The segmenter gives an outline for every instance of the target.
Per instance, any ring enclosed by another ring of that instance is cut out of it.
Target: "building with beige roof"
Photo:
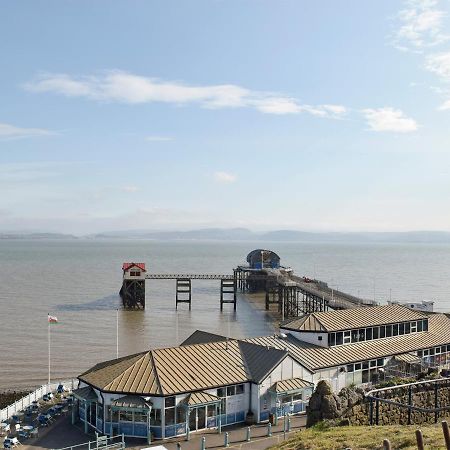
[[[194,431],[250,421],[260,422],[269,419],[270,414],[300,413],[305,411],[305,406],[314,385],[321,379],[327,379],[336,391],[351,384],[363,385],[377,382],[393,364],[445,367],[450,363],[450,318],[444,314],[418,312],[399,305],[389,305],[338,311],[313,313],[284,323],[280,328],[280,334],[242,340],[231,339],[208,332],[196,331],[178,347],[151,350],[98,364],[79,376],[79,389],[74,392],[78,402],[78,416],[86,428],[107,434],[123,433],[127,436],[165,438],[188,434]]]

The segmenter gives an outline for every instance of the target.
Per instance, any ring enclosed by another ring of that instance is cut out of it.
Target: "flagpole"
[[[119,356],[119,309],[117,309],[116,312],[116,357],[118,360]]]
[[[48,316],[48,383],[50,386],[51,376],[51,342],[50,327],[50,323],[49,314]]]

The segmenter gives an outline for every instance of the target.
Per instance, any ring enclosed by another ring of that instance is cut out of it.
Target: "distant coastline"
[[[312,232],[293,230],[278,230],[263,232],[256,232],[243,228],[206,228],[183,231],[185,230],[176,231],[128,230],[108,232],[76,236],[71,234],[39,232],[28,233],[0,232],[0,240],[59,240],[94,239],[98,240],[117,239],[172,241],[240,241],[263,242],[291,242],[314,243],[383,243],[388,244],[392,243],[441,244],[450,244],[450,232],[442,231],[380,232]]]

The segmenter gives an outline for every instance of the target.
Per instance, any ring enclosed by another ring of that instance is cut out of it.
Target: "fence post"
[[[386,450],[391,450],[391,445],[389,440],[388,439],[384,439],[383,442],[383,449]]]
[[[246,441],[249,442],[251,441],[251,428],[249,427],[247,427],[247,430]]]
[[[369,417],[370,425],[373,425],[373,399],[374,398],[370,397],[370,406]]]
[[[380,402],[377,394],[376,400],[376,404],[375,419],[376,425],[379,425],[379,414]]]
[[[417,431],[416,429],[416,436],[417,446],[418,450],[424,450],[424,444],[422,432],[419,428]]]
[[[224,437],[224,447],[229,447],[229,433],[227,432],[225,432]]]
[[[201,442],[201,450],[205,450],[206,448],[206,438],[204,437],[202,437]]]
[[[447,421],[443,420],[445,421],[442,421],[442,425],[443,431],[446,447],[447,450],[450,450],[450,436],[449,427]]]
[[[411,408],[412,404],[412,386],[409,386],[408,391],[408,404],[409,408],[408,409],[408,425],[411,425],[411,418],[412,412]]]
[[[436,383],[434,383],[434,395],[435,413],[435,423],[439,422],[438,421],[439,413],[437,410],[438,406],[438,384]]]
[[[269,421],[267,428],[267,436],[271,437],[272,435],[272,426],[270,422]]]
[[[288,417],[287,427],[287,431],[290,432],[291,430],[291,419],[292,418]]]

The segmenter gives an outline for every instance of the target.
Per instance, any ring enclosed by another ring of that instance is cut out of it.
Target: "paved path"
[[[168,450],[177,450],[177,442],[181,445],[181,450],[200,450],[202,437],[206,438],[206,449],[220,450],[224,448],[225,431],[229,433],[229,448],[233,449],[256,450],[263,450],[284,440],[283,421],[281,418],[278,425],[272,427],[272,437],[267,437],[267,424],[262,424],[251,426],[251,442],[246,442],[246,427],[238,426],[224,427],[222,434],[218,435],[217,430],[212,430],[202,433],[191,433],[190,441],[186,441],[184,437],[166,441],[156,441],[150,445],[146,444],[144,439],[126,439],[126,447],[132,449],[140,449],[162,445]],[[79,444],[96,439],[93,433],[86,435],[81,428],[71,425],[70,418],[66,416],[60,419],[52,426],[42,431],[39,437],[29,441],[21,448],[25,450],[37,450],[56,449]],[[292,432],[286,434],[286,439],[305,425],[306,417],[304,415],[291,417]]]

